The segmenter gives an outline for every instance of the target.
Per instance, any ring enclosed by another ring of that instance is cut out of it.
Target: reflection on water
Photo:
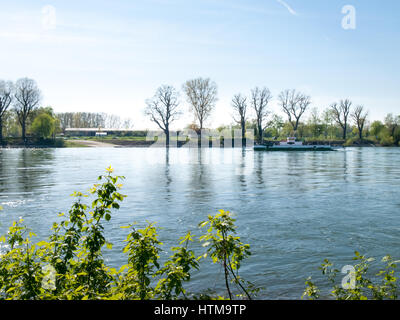
[[[263,171],[263,162],[264,158],[262,153],[256,153],[255,156],[255,173],[257,180],[257,184],[261,186],[265,185],[264,184]]]
[[[164,150],[165,154],[165,192],[166,190],[165,198],[167,201],[171,200],[171,189],[172,177],[170,171],[169,148]]]
[[[324,258],[330,258],[340,265],[351,264],[354,249],[376,257],[389,253],[399,258],[398,233],[400,228],[399,209],[400,169],[398,165],[400,148],[351,148],[334,152],[256,152],[239,149],[180,149],[112,148],[108,149],[82,148],[78,149],[12,150],[0,150],[0,203],[5,209],[0,215],[0,234],[14,220],[22,215],[30,227],[41,237],[47,235],[58,212],[67,212],[73,200],[69,196],[74,190],[86,192],[108,165],[112,165],[117,174],[126,176],[122,192],[128,196],[105,230],[115,247],[106,258],[116,266],[125,262],[118,249],[125,236],[119,227],[134,222],[157,221],[164,229],[159,232],[166,247],[175,245],[178,237],[190,230],[199,235],[197,224],[209,214],[219,209],[229,210],[235,214],[239,233],[245,242],[251,244],[253,254],[243,270],[250,281],[267,288],[263,294],[263,298],[299,298],[304,288],[304,279],[310,275],[317,279],[320,275],[318,267]],[[205,265],[194,277],[189,287],[195,290],[206,288],[212,282],[216,290],[223,288],[213,266]],[[195,246],[197,253],[204,249]]]
[[[240,184],[241,189],[240,187],[241,192],[245,192],[246,191],[247,183],[246,178],[249,173],[249,169],[248,162],[246,159],[246,155],[248,155],[248,151],[247,153],[245,149],[242,149],[240,154],[238,167],[236,170],[236,175]]]
[[[347,182],[348,172],[347,156],[347,152],[341,152],[341,153],[343,156],[343,160],[341,161],[342,165],[343,171],[342,175],[345,182]],[[338,161],[339,162],[339,166],[340,166],[340,162]]]
[[[55,168],[55,164],[53,163],[55,150],[53,149],[37,149],[33,150],[27,149],[18,149],[14,150],[0,150],[0,197],[6,197],[9,193],[18,195],[23,194],[31,194],[40,193],[42,187],[46,187],[53,184],[53,177],[52,173]]]
[[[190,169],[190,178],[189,182],[190,186],[189,190],[190,198],[190,203],[205,203],[211,200],[214,192],[214,185],[213,183],[215,178],[210,175],[210,162],[213,160],[210,160],[210,150],[204,149],[199,148],[190,150],[191,155],[191,159],[193,159],[189,165]]]

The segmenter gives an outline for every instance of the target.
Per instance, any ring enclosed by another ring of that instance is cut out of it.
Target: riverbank
[[[149,147],[156,142],[150,141],[146,141],[146,137],[131,137],[127,138],[111,137],[104,138],[88,137],[83,137],[79,138],[61,138],[41,140],[35,139],[29,139],[24,143],[22,139],[18,138],[6,138],[0,148],[83,148],[87,147],[92,148],[144,148]],[[320,140],[304,139],[304,145],[329,145],[333,147],[398,147],[395,145],[382,145],[368,139],[364,139],[361,141],[356,139],[342,140]],[[279,141],[265,139],[264,144],[275,144]],[[178,147],[184,146],[187,142],[183,140],[178,140]],[[177,143],[171,141],[171,147]],[[241,141],[236,144],[240,146]],[[223,147],[223,142],[221,142],[221,146]]]
[[[80,140],[68,141],[67,139],[66,144],[65,148],[66,147],[87,147],[106,148],[112,148],[117,146],[111,143],[107,143],[98,141],[86,140]]]
[[[20,138],[5,138],[1,144],[0,143],[0,148],[6,148],[4,149],[11,148],[61,148],[66,147],[64,139],[57,138],[55,139],[43,139],[27,138],[25,142]]]

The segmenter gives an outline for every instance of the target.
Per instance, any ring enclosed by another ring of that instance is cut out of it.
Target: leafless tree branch
[[[357,127],[359,134],[359,139],[362,140],[363,136],[363,132],[366,122],[368,114],[368,111],[364,112],[364,108],[362,105],[358,105],[352,113],[351,116],[353,119]]]
[[[12,82],[6,82],[2,80],[0,82],[0,143],[2,143],[3,136],[2,134],[4,115],[5,113],[8,109],[12,102],[13,98],[13,86]]]
[[[288,122],[292,125],[294,133],[296,133],[302,116],[305,112],[311,103],[311,98],[308,96],[300,92],[296,92],[293,88],[292,90],[285,90],[281,92],[278,98],[282,109],[284,113],[288,116]]]
[[[258,139],[258,143],[262,143],[264,128],[265,130],[265,126],[263,126],[269,114],[268,105],[272,97],[271,93],[269,89],[265,87],[261,89],[258,86],[251,91],[251,105],[255,113],[256,117],[257,131]]]
[[[37,108],[41,99],[41,93],[36,83],[33,79],[23,78],[16,81],[14,97],[15,99],[14,108],[17,114],[19,122],[22,128],[22,137],[25,142],[26,138],[26,123],[29,116],[32,111]]]
[[[153,98],[146,100],[147,106],[145,110],[145,114],[149,116],[152,121],[165,133],[166,137],[166,143],[169,147],[169,138],[170,124],[174,121],[181,115],[181,111],[179,109],[179,96],[177,92],[173,86],[164,85],[158,88]]]
[[[201,78],[196,78],[198,79],[187,80],[183,86],[183,90],[186,94],[187,100],[190,105],[195,117],[199,124],[199,128],[201,131],[204,127],[204,123],[208,118],[211,114],[215,106],[217,99],[217,87],[215,83],[208,78],[205,79]]]
[[[350,113],[352,103],[349,99],[345,99],[340,101],[340,104],[336,103],[336,102],[331,105],[332,114],[334,118],[335,121],[340,125],[343,130],[343,139],[346,140],[347,135],[348,117]]]

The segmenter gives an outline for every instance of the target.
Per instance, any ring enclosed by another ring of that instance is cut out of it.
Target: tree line
[[[41,93],[35,81],[27,78],[24,78],[17,80],[15,84],[10,81],[0,81],[0,143],[3,139],[2,130],[5,115],[12,105],[15,118],[21,126],[22,134],[22,139],[26,141],[26,128],[29,117],[38,106],[41,99]]]
[[[41,139],[53,137],[58,133],[65,132],[65,128],[94,128],[105,127],[117,129],[133,129],[133,124],[132,120],[128,118],[124,119],[116,115],[103,113],[83,112],[75,112],[55,113],[51,107],[44,107],[40,106],[42,99],[42,94],[35,80],[27,78],[21,78],[15,82],[0,80],[0,144],[3,144],[3,133],[8,137],[21,137],[25,143],[29,134]]]
[[[60,129],[63,133],[68,128],[101,128],[124,129],[133,129],[133,123],[132,119],[128,118],[122,118],[117,115],[104,113],[82,112],[66,112],[64,113],[57,113],[56,115],[60,122]]]
[[[386,145],[399,145],[400,139],[400,115],[387,114],[384,122],[378,121],[368,122],[368,112],[363,105],[357,105],[353,107],[353,102],[349,99],[343,99],[328,106],[322,113],[315,107],[311,109],[312,100],[310,96],[293,89],[280,92],[277,98],[282,113],[286,115],[286,120],[271,110],[270,105],[273,97],[271,91],[266,87],[254,87],[248,96],[241,93],[234,94],[231,103],[233,124],[231,128],[241,128],[243,138],[247,129],[255,129],[258,144],[263,143],[265,139],[277,139],[289,136],[322,140],[331,140],[340,139],[344,142],[351,143],[355,141],[359,143],[368,142]],[[189,127],[200,133],[215,108],[217,100],[217,84],[208,78],[196,78],[185,82],[181,88],[195,120]],[[171,123],[179,118],[182,113],[180,107],[179,93],[177,89],[169,85],[162,85],[156,91],[153,97],[147,100],[145,113],[165,134],[168,146],[169,140]],[[308,119],[304,121],[305,111],[311,111]]]
[[[258,143],[262,143],[266,140],[275,140],[295,135],[298,139],[321,140],[339,140],[350,144],[354,142],[361,143],[366,142],[388,146],[400,144],[400,115],[388,114],[384,121],[368,121],[368,112],[363,105],[354,105],[350,99],[343,99],[330,105],[321,111],[312,105],[311,96],[293,89],[280,92],[277,97],[278,104],[286,119],[271,110],[272,92],[266,87],[254,87],[248,95],[239,92],[233,96],[231,102],[231,128],[241,129],[243,139],[247,129],[254,129]],[[0,144],[3,140],[3,134],[13,137],[21,136],[25,143],[28,132],[39,138],[48,138],[65,131],[66,128],[96,128],[133,129],[132,120],[104,113],[78,112],[55,113],[51,107],[40,107],[42,94],[35,80],[23,77],[15,82],[0,80]],[[188,127],[195,130],[200,136],[215,108],[218,100],[218,92],[216,83],[210,79],[201,77],[185,81],[181,90],[195,120]],[[158,88],[153,96],[145,101],[146,105],[143,113],[165,133],[167,146],[169,142],[171,124],[183,114],[180,91],[171,85],[163,85]],[[304,116],[309,112],[308,119]]]

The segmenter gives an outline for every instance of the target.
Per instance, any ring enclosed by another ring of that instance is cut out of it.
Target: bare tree
[[[60,127],[63,133],[65,133],[65,129],[68,128],[72,128],[74,127],[73,123],[74,113],[72,112],[68,112],[64,113],[57,113],[56,116],[60,123]]]
[[[247,98],[242,96],[241,94],[237,94],[233,97],[232,102],[232,106],[234,110],[239,117],[239,119],[236,119],[234,114],[233,118],[236,123],[240,124],[241,128],[242,136],[242,146],[245,146],[246,142],[245,131],[246,133],[246,123],[247,117],[246,119],[247,107]]]
[[[2,143],[3,137],[2,133],[3,129],[3,124],[4,116],[11,103],[13,98],[12,93],[13,95],[13,86],[12,82],[6,82],[1,80],[0,83],[0,144]]]
[[[104,113],[77,112],[73,112],[75,113],[67,113],[66,115],[66,119],[68,123],[69,127],[76,128],[97,128],[106,127],[106,119],[108,115]],[[115,118],[111,121],[109,120],[110,123],[115,121]]]
[[[331,108],[333,116],[335,120],[340,126],[343,130],[343,139],[346,140],[347,135],[348,117],[350,113],[352,103],[349,99],[345,99],[340,101],[340,104],[336,103],[336,102],[332,104],[330,108]]]
[[[384,122],[389,131],[390,135],[390,136],[394,137],[397,129],[400,125],[400,115],[396,116],[398,117],[395,116],[391,113],[390,113],[385,117]]]
[[[271,118],[272,118],[269,122],[268,124],[272,130],[272,131],[274,135],[274,140],[275,140],[280,136],[281,130],[284,126],[284,122],[282,117],[277,114],[273,114]]]
[[[296,134],[300,121],[300,119],[311,103],[311,98],[308,96],[300,92],[296,92],[293,88],[292,90],[286,90],[281,92],[278,98],[283,111],[288,116],[288,120],[292,127],[295,134]]]
[[[66,128],[94,128],[105,127],[106,123],[107,115],[103,113],[99,113],[77,112],[67,112],[65,113],[57,113],[56,116],[60,122],[60,126],[63,132],[64,132]]]
[[[152,121],[157,124],[159,128],[163,131],[166,136],[166,146],[169,147],[170,135],[170,124],[178,118],[181,113],[179,109],[179,96],[177,92],[173,86],[164,85],[158,88],[153,98],[146,101],[147,106],[145,110],[145,114],[149,116]]]
[[[198,122],[200,132],[204,127],[204,123],[211,114],[217,100],[217,85],[212,81],[208,78],[205,79],[201,78],[196,78],[198,79],[187,80],[183,86],[183,90],[186,94],[187,100],[190,105],[195,117]]]
[[[263,133],[267,125],[265,124],[268,114],[269,116],[268,104],[272,98],[271,93],[269,89],[265,87],[261,89],[258,86],[251,91],[251,105],[254,111],[255,110],[257,131],[258,143],[262,143],[263,137]]]
[[[32,79],[26,78],[18,79],[15,86],[15,93],[14,95],[15,99],[15,103],[14,107],[18,117],[18,120],[21,126],[22,130],[22,139],[26,142],[26,126],[27,120],[32,111],[37,108],[39,103],[41,99],[41,94],[36,82]]]
[[[322,121],[320,117],[319,111],[317,107],[315,107],[311,109],[310,115],[308,121],[308,126],[310,129],[311,133],[313,137],[319,137],[321,134],[323,130]]]
[[[332,137],[332,129],[334,120],[333,117],[333,113],[331,108],[327,108],[323,111],[322,116],[322,120],[325,140],[327,138],[330,132],[330,137]]]
[[[122,127],[123,129],[130,130],[134,128],[134,124],[132,119],[130,118],[124,118],[123,120]]]
[[[363,132],[366,121],[367,120],[368,112],[364,112],[364,107],[360,105],[355,108],[356,109],[352,112],[351,116],[353,119],[356,125],[358,130],[360,142],[362,140],[363,136]]]
[[[112,114],[108,114],[104,115],[104,127],[110,129],[120,129],[122,125],[122,121],[120,117],[120,116]]]

